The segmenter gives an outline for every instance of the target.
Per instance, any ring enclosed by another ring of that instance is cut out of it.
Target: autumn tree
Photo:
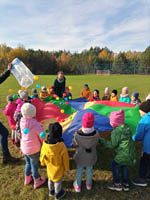
[[[140,71],[146,73],[144,74],[149,74],[150,72],[150,46],[148,47],[147,47],[145,51],[142,53],[140,63]]]

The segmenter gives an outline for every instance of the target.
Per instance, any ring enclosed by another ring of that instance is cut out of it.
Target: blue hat
[[[136,98],[137,100],[139,96],[139,93],[137,92],[133,92],[132,96]]]
[[[88,84],[84,84],[84,87],[88,87]]]

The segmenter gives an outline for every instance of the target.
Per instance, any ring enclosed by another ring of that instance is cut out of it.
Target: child
[[[118,101],[118,96],[117,95],[118,91],[114,89],[113,91],[112,89],[111,98],[110,96],[110,101]]]
[[[93,101],[100,101],[99,92],[99,90],[95,89],[93,93],[93,95],[90,100]]]
[[[7,101],[8,103],[6,107],[5,106],[4,114],[7,116],[9,125],[10,127],[10,129],[12,129],[11,139],[13,144],[16,144],[16,130],[15,132],[16,127],[16,123],[13,117],[16,109],[16,104],[14,98],[13,100],[13,95],[9,95],[8,97],[7,95]]]
[[[49,133],[47,139],[43,144],[40,157],[41,165],[44,166],[46,165],[47,169],[48,178],[49,196],[51,196],[55,195],[55,200],[61,199],[65,194],[65,192],[62,188],[62,181],[64,174],[64,172],[69,170],[69,161],[68,152],[66,147],[63,142],[62,135],[62,129],[61,125],[57,122],[56,123],[50,124],[49,127]]]
[[[33,100],[33,98],[38,98],[39,99],[38,93],[36,88],[33,88],[32,91],[32,95],[30,96]]]
[[[21,134],[20,123],[22,116],[21,112],[21,108],[24,103],[25,102],[21,101],[21,99],[17,99],[16,102],[17,106],[16,110],[14,114],[14,119],[16,122],[16,146],[19,147],[20,147]]]
[[[110,141],[103,139],[105,138],[100,138],[100,142],[106,147],[109,148],[114,148],[117,153],[117,154],[112,162],[113,183],[109,184],[107,188],[111,190],[122,191],[122,189],[125,191],[129,191],[129,177],[128,166],[132,165],[136,162],[135,157],[136,157],[135,152],[135,148],[133,142],[131,138],[131,134],[130,130],[128,126],[124,124],[124,112],[125,111],[122,110],[118,111],[113,111],[110,115],[110,123],[111,125],[114,129],[111,134],[111,139]],[[122,186],[121,183],[119,173],[120,169],[122,173]]]
[[[110,96],[111,96],[109,92],[109,88],[107,88],[109,87],[105,88],[104,95],[102,98],[103,101],[109,101],[110,100]]]
[[[25,103],[30,103],[31,101],[31,99],[28,95],[28,91],[26,90],[19,90],[18,93],[21,100]]]
[[[139,111],[142,118],[141,119],[136,130],[135,136],[134,134],[132,138],[135,141],[141,141],[143,145],[143,147],[142,151],[143,151],[140,162],[139,171],[139,176],[133,183],[134,185],[143,186],[147,186],[146,177],[147,176],[150,169],[150,100],[148,100],[144,102],[139,106]]]
[[[146,102],[148,100],[150,100],[150,94],[148,94],[146,98]]]
[[[64,98],[72,99],[72,95],[69,90],[69,87],[65,87],[65,93],[63,94]]]
[[[25,180],[24,185],[29,185],[34,178],[34,189],[38,188],[39,187],[44,184],[46,180],[45,178],[41,178],[38,172],[39,161],[40,151],[42,144],[43,140],[44,139],[40,138],[40,133],[44,131],[39,122],[35,119],[36,113],[36,109],[32,104],[28,103],[24,103],[22,107],[21,108],[21,112],[23,116],[21,119],[20,126],[22,135],[21,142],[21,149],[26,161],[25,172]],[[32,173],[31,171],[32,168]]]
[[[55,94],[59,97],[63,97],[63,93],[65,92],[66,78],[65,79],[64,74],[61,70],[60,72],[59,70],[57,78],[54,80],[54,85],[53,83],[54,89]]]
[[[140,104],[141,102],[141,100],[139,98],[139,93],[137,92],[133,92],[131,98],[131,104],[136,105]]]
[[[44,86],[41,87],[40,97],[42,100],[48,97],[49,97],[49,95],[46,87]]]
[[[124,87],[123,89],[122,87],[122,94],[120,96],[119,102],[121,102],[130,103],[131,101],[130,97],[128,93],[129,93],[129,88],[128,87]]]
[[[90,112],[88,112],[84,114],[82,118],[82,128],[78,130],[77,131],[74,136],[73,144],[77,146],[77,148],[74,157],[77,167],[76,175],[76,179],[73,184],[74,188],[76,192],[80,192],[81,190],[81,186],[83,171],[85,167],[86,169],[86,186],[87,190],[91,190],[92,189],[92,185],[93,167],[97,160],[96,146],[98,142],[99,138],[99,135],[94,128],[94,115]]]
[[[55,93],[54,91],[54,87],[52,86],[50,86],[48,90],[48,93],[50,97],[53,97]]]
[[[80,97],[88,99],[92,98],[91,97],[91,92],[87,83],[86,85],[85,83],[84,87],[80,93]]]

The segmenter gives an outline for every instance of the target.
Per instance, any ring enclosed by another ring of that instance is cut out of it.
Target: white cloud
[[[148,46],[149,39],[148,34],[150,30],[149,26],[150,16],[146,9],[148,9],[146,0],[144,0],[140,4],[140,0],[136,0],[129,2],[125,0],[102,0],[104,1],[97,0],[93,1],[89,0],[84,1],[80,0],[63,0],[65,1],[57,0],[36,0],[38,1],[33,0],[28,3],[24,0],[0,0],[0,8],[2,5],[5,9],[0,11],[0,16],[4,16],[0,21],[0,25],[1,29],[0,34],[0,44],[5,42],[9,45],[15,47],[18,43],[22,43],[26,48],[30,48],[52,50],[64,49],[74,51],[80,51],[91,46],[107,46],[113,50],[122,50],[134,47],[136,47],[136,42],[138,48],[143,43]],[[139,4],[140,7],[137,6],[135,10],[127,15],[120,13],[124,8],[126,12],[131,6],[131,8]],[[14,11],[10,11],[9,15],[5,16],[2,12],[11,8],[9,7],[13,6]],[[112,18],[111,30],[108,24],[108,20]],[[143,16],[141,16],[141,9],[143,9]]]

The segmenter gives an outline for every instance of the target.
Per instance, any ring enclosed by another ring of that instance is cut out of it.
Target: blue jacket
[[[136,130],[135,136],[134,134],[132,138],[135,141],[142,141],[143,147],[143,152],[148,153],[146,154],[150,154],[150,112],[147,113],[147,114],[142,117],[140,121]]]

